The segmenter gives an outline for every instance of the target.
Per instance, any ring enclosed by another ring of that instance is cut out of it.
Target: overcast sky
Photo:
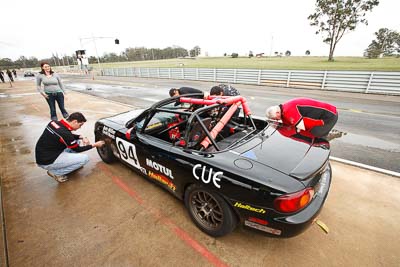
[[[307,18],[315,9],[315,0],[248,0],[244,1],[226,0],[203,0],[199,1],[183,0],[144,0],[140,1],[128,0],[99,1],[83,0],[41,0],[37,1],[27,0],[11,0],[1,4],[0,23],[0,58],[10,58],[15,61],[22,55],[29,57],[34,56],[39,59],[50,57],[54,53],[71,55],[77,49],[86,49],[87,54],[96,56],[93,40],[79,38],[100,37],[112,37],[112,39],[96,39],[99,55],[111,52],[119,53],[130,47],[164,48],[175,45],[190,49],[197,45],[201,48],[202,54],[206,53],[210,56],[221,56],[225,53],[236,52],[243,56],[251,50],[255,53],[263,52],[267,55],[276,51],[283,52],[290,50],[294,56],[301,56],[309,49],[314,56],[328,56],[329,46],[323,43],[321,35],[315,35],[316,28],[310,26]],[[380,0],[380,4],[367,14],[369,26],[359,25],[356,30],[345,35],[336,48],[335,56],[362,56],[363,52],[374,38],[374,32],[383,27],[400,32],[400,21],[399,16],[400,0]],[[120,39],[120,45],[114,45],[113,37]]]

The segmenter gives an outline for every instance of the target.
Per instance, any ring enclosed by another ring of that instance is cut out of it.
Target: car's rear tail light
[[[312,188],[307,188],[305,189],[294,193],[283,195],[274,200],[274,205],[275,209],[281,212],[286,213],[290,213],[298,211],[305,207],[312,199],[314,195],[314,189]]]

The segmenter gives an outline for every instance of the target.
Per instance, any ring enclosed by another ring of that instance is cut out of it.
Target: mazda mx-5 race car
[[[104,140],[106,144],[97,150],[100,156],[107,163],[118,160],[127,165],[183,201],[193,222],[204,232],[214,237],[226,235],[234,230],[238,223],[280,237],[290,237],[299,234],[309,226],[321,210],[328,193],[331,181],[331,168],[329,162],[330,144],[323,139],[301,136],[293,129],[259,118],[253,117],[244,97],[240,96],[200,99],[198,95],[184,95],[163,100],[144,110],[134,110],[110,117],[101,119],[95,125],[95,141]]]

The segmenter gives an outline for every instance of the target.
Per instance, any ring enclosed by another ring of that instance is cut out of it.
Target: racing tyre
[[[115,161],[115,155],[114,157],[111,147],[109,146],[111,145],[106,142],[102,147],[97,147],[97,151],[102,160],[107,163],[111,163]]]
[[[204,232],[213,237],[218,237],[226,235],[234,230],[238,222],[237,218],[231,208],[221,196],[202,186],[194,184],[189,186],[185,192],[185,196],[184,200],[190,216],[194,223]]]

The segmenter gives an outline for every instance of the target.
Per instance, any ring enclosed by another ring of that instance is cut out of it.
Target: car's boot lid
[[[295,135],[289,137],[282,134],[280,131],[270,129],[259,136],[259,138],[252,139],[252,148],[241,152],[241,156],[248,158],[292,176],[301,180],[305,179],[320,169],[328,159],[330,151],[328,142],[322,139],[310,138],[302,139]]]

